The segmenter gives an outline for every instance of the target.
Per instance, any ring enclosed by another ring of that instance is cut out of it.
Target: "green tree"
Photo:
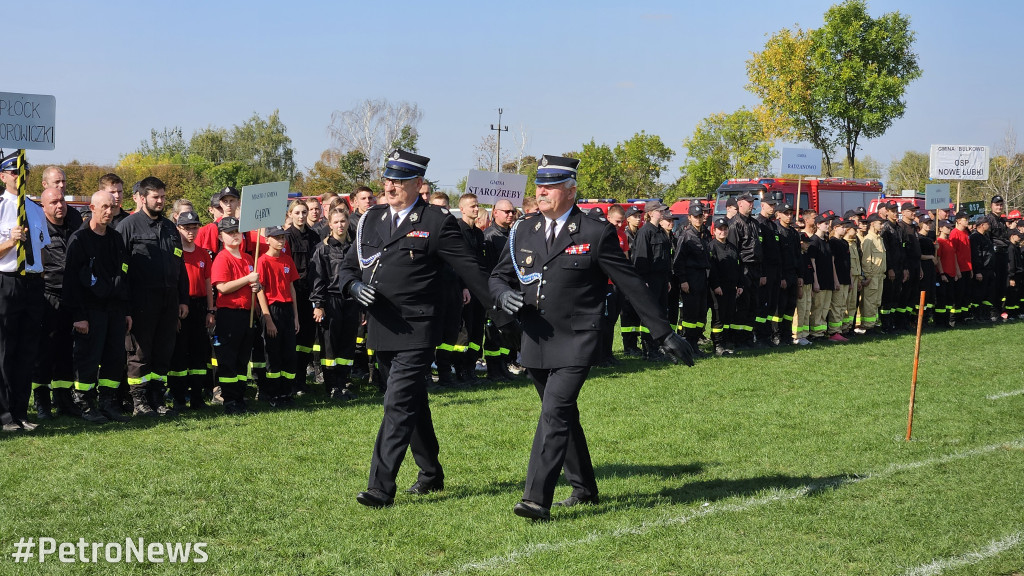
[[[250,166],[253,174],[265,174],[273,180],[292,180],[296,169],[291,139],[287,135],[287,129],[280,119],[279,111],[276,110],[265,119],[254,113],[252,117],[232,129],[230,137],[230,150],[231,160],[242,162]]]
[[[881,179],[885,170],[885,166],[880,162],[869,155],[866,155],[857,161],[854,169],[854,173],[847,177],[862,179]],[[845,162],[837,161],[835,165],[837,173],[850,172],[846,169]],[[920,191],[925,190],[921,187]]]
[[[580,160],[577,177],[578,190],[581,197],[596,198],[609,198],[624,199],[626,194],[623,188],[623,174],[620,166],[611,147],[606,144],[597,144],[593,139],[588,143],[584,144],[581,152],[566,153],[565,156],[576,158]]]
[[[926,153],[908,150],[902,157],[889,164],[888,171],[888,179],[885,186],[890,192],[911,189],[923,192],[926,184],[930,183],[929,172],[930,156]]]
[[[778,156],[757,114],[743,107],[734,112],[713,114],[700,122],[691,136],[682,142],[687,151],[687,160],[680,169],[683,174],[674,191],[681,196],[708,196],[726,179],[741,177],[758,177],[770,174],[772,161]]]
[[[832,151],[839,145],[845,149],[845,165],[850,176],[856,172],[856,154],[861,138],[869,139],[881,136],[906,110],[905,91],[909,83],[921,76],[916,54],[912,51],[915,36],[908,19],[898,12],[887,13],[878,18],[870,17],[865,0],[847,0],[827,10],[822,28],[805,32],[784,30],[771,37],[763,52],[754,54],[748,62],[748,89],[762,98],[762,109],[768,125],[797,138],[807,140],[826,153],[826,175],[832,175]]]
[[[674,151],[665,145],[658,135],[648,135],[643,130],[624,142],[617,144],[613,151],[614,157],[620,168],[622,187],[630,197],[650,197],[659,196],[663,187],[659,182],[660,176],[667,168],[667,162],[675,155]]]

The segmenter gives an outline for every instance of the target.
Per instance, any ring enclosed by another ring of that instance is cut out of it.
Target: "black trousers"
[[[776,315],[781,290],[779,286],[780,276],[777,264],[769,264],[762,267],[763,273],[767,278],[766,285],[758,287],[758,304],[755,317],[754,331],[759,341],[766,342],[773,333],[772,325],[780,320]]]
[[[782,342],[788,342],[790,337],[798,299],[798,288],[796,270],[780,273],[780,282],[783,278],[786,282],[786,289],[779,287],[779,296],[777,302],[777,307],[774,315],[779,320],[773,323],[772,331],[773,335],[778,335]]]
[[[204,378],[207,374],[207,365],[211,357],[211,349],[209,335],[206,327],[207,313],[206,296],[189,298],[189,315],[180,321],[172,355],[168,381],[173,393],[192,380],[188,377]]]
[[[131,307],[132,329],[127,335],[130,342],[127,366],[128,385],[142,384],[151,381],[165,382],[169,371],[177,332],[179,299],[175,289],[164,288],[160,290],[148,290],[144,299],[136,298]]]
[[[624,351],[635,350],[639,350],[639,337],[642,329],[639,316],[629,301],[627,295],[619,290],[620,304],[620,329],[623,347]]]
[[[720,296],[710,291],[711,305],[711,338],[716,348],[720,346],[728,348],[730,343],[734,342],[734,337],[745,336],[747,331],[743,328],[737,329],[735,326],[737,306],[736,286],[725,285],[721,286],[723,294]]]
[[[743,264],[741,278],[742,294],[735,298],[735,305],[736,309],[731,326],[734,330],[735,339],[736,343],[746,343],[752,341],[754,328],[759,324],[756,320],[760,299],[759,293],[761,288],[760,283],[760,271],[758,266],[754,265]]]
[[[951,276],[941,275],[938,279],[935,289],[935,322],[937,326],[943,327],[947,327],[950,319],[955,309],[955,302],[954,295],[956,282]]]
[[[439,459],[439,446],[433,425],[429,406],[425,379],[429,372],[434,352],[433,348],[407,351],[375,351],[383,379],[388,383],[383,403],[384,413],[373,451],[368,488],[380,490],[392,497],[396,492],[396,478],[407,449],[411,448],[414,460],[420,469],[418,480],[427,483],[443,480],[444,475]]]
[[[336,294],[329,294],[324,304],[324,317],[319,327],[322,346],[320,363],[324,371],[325,382],[328,389],[344,386],[350,375],[354,360],[357,332],[359,328],[359,306],[355,301]]]
[[[893,327],[896,323],[900,311],[901,293],[903,285],[902,276],[903,270],[895,270],[895,279],[890,280],[887,273],[883,282],[882,302],[879,312],[880,312],[883,329],[888,329]]]
[[[685,339],[695,348],[703,333],[707,322],[708,300],[707,273],[703,268],[686,272],[685,277],[681,279],[681,283],[686,283],[689,291],[684,293],[680,287],[680,297],[682,301],[681,323]]]
[[[602,325],[601,334],[601,357],[607,359],[613,358],[613,348],[615,332],[615,326],[620,314],[620,297],[617,288],[612,284],[608,284],[605,303],[605,320]]]
[[[263,343],[265,352],[266,366],[265,378],[268,396],[275,397],[290,395],[292,382],[297,375],[297,370],[302,370],[302,378],[305,379],[305,368],[297,366],[295,318],[292,308],[292,303],[274,303],[269,305],[270,316],[277,329],[277,334],[274,338],[267,334],[264,326],[263,335]]]
[[[32,373],[39,350],[39,342],[42,336],[45,305],[44,292],[44,282],[40,274],[0,273],[0,421],[6,425],[14,420],[23,421],[27,419]]]
[[[119,307],[109,307],[104,309],[86,310],[89,329],[87,334],[75,333],[73,357],[76,389],[86,391],[93,389],[98,384],[104,387],[115,389],[119,386],[125,359],[124,341],[127,327],[124,310]]]
[[[37,395],[46,393],[45,388],[59,389],[72,387],[75,378],[72,357],[73,343],[72,328],[73,320],[67,308],[61,306],[61,295],[47,292],[44,294],[45,304],[43,319],[43,329],[39,349],[47,351],[46,356],[37,358],[32,379],[32,386]]]
[[[293,387],[302,388],[306,383],[307,368],[313,356],[313,350],[315,343],[317,331],[317,325],[313,319],[312,304],[308,290],[296,286],[296,301],[298,310],[300,330],[295,336],[295,371],[291,381]]]
[[[213,348],[217,361],[218,384],[222,387],[222,396],[225,402],[233,401],[238,402],[242,400],[247,379],[248,363],[252,351],[255,331],[249,324],[249,309],[217,308],[215,335],[220,345]]]
[[[669,283],[670,275],[667,273],[654,273],[641,276],[650,289],[662,310],[667,309],[668,303]],[[644,356],[656,354],[657,348],[647,328],[641,326],[640,330],[644,347]]]
[[[919,267],[909,269],[909,275],[907,281],[904,282],[900,291],[900,299],[898,307],[900,311],[897,322],[906,327],[916,327],[917,310],[920,303],[920,294],[921,272]]]
[[[586,365],[551,369],[527,368],[528,372],[541,399],[541,411],[530,456],[523,499],[536,503],[546,508],[551,507],[558,478],[563,468],[567,480],[572,487],[572,494],[578,497],[596,496],[598,492],[594,470],[579,414],[577,399],[590,370]]]

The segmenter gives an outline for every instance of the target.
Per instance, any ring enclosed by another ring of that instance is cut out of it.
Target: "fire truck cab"
[[[760,209],[760,200],[768,194],[779,192],[783,194],[786,202],[798,207],[799,210],[812,209],[819,213],[830,210],[838,214],[860,207],[867,207],[873,200],[882,196],[883,184],[878,180],[834,178],[812,178],[800,181],[791,179],[762,178],[764,179],[729,179],[716,189],[715,215],[724,214],[726,210],[726,202],[730,197],[734,198],[748,191],[755,197],[753,213],[758,213]]]

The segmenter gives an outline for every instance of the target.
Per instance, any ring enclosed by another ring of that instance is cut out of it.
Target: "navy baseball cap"
[[[235,187],[227,186],[220,190],[218,200],[228,196],[233,196],[240,199],[240,193]]]
[[[695,217],[702,217],[706,214],[703,205],[699,202],[694,202],[689,205],[688,214]]]
[[[571,158],[549,155],[543,155],[538,168],[535,180],[537,185],[555,185],[577,177],[577,171],[580,160]]]
[[[745,192],[736,197],[736,201],[742,200],[750,202],[754,202],[754,196],[749,192]]]
[[[187,211],[179,214],[176,222],[178,226],[195,225],[199,225],[200,221],[198,215],[193,211]]]
[[[406,180],[424,176],[430,159],[416,154],[399,149],[395,149],[388,156],[383,174],[384,178],[395,180]]]
[[[638,207],[634,205],[628,208],[625,213],[625,217],[629,217],[638,215],[642,213],[642,210]]]
[[[265,237],[281,236],[286,235],[287,231],[283,227],[279,226],[273,226],[271,227],[267,227],[265,233]]]
[[[239,222],[236,218],[230,217],[226,217],[221,219],[218,223],[218,232],[237,232],[239,228]]]
[[[729,224],[728,219],[723,216],[718,216],[714,221],[714,226],[717,230],[717,228],[728,228]]]

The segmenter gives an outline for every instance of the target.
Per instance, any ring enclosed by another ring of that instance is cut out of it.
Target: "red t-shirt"
[[[196,245],[205,249],[215,255],[219,253],[221,246],[219,240],[218,220],[201,227],[197,233],[195,241]],[[251,253],[250,248],[249,237],[253,232],[243,233],[243,237],[240,251],[244,253]]]
[[[189,280],[189,293],[191,297],[205,297],[207,293],[206,288],[206,281],[210,279],[210,274],[212,265],[212,261],[208,252],[204,249],[198,246],[192,251],[184,251],[184,259]]]
[[[276,257],[268,255],[261,255],[257,263],[257,270],[269,304],[280,303],[287,303],[292,301],[290,287],[293,282],[300,278],[291,257],[283,253]]]
[[[230,254],[226,249],[217,254],[211,269],[211,280],[215,288],[220,283],[234,281],[251,273],[254,269],[253,257],[245,253],[241,253],[241,258],[237,258]],[[229,294],[217,293],[217,306],[221,308],[242,309],[249,309],[252,301],[252,291],[247,285]]]
[[[955,277],[957,260],[954,246],[949,239],[944,239],[940,237],[936,239],[937,251],[942,269],[943,273],[951,277]]]
[[[954,248],[956,254],[956,258],[962,274],[967,275],[972,271],[971,254],[970,241],[968,232],[955,229],[951,231],[949,238]]]

